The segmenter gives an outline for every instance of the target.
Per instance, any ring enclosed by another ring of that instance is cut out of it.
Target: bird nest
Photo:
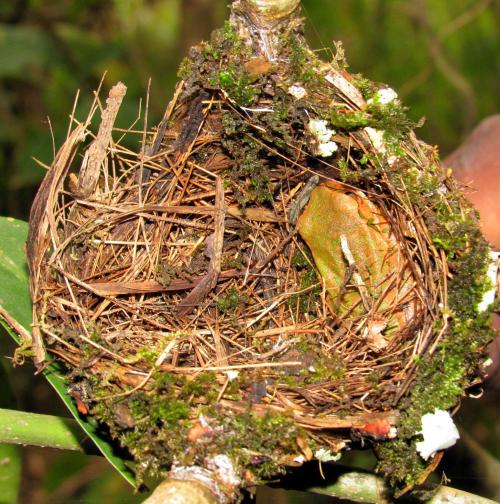
[[[113,87],[104,105],[98,95],[86,120],[79,122],[72,116],[72,130],[57,155],[38,194],[31,213],[29,251],[34,307],[34,349],[40,364],[46,351],[66,364],[68,388],[81,414],[94,416],[132,453],[138,474],[167,471],[171,466],[209,465],[217,455],[227,454],[236,468],[239,484],[248,484],[313,458],[325,459],[363,438],[393,453],[411,450],[421,414],[432,411],[439,396],[444,410],[454,406],[471,377],[488,336],[467,347],[472,338],[464,328],[481,297],[488,248],[478,231],[474,214],[439,163],[434,149],[416,139],[400,101],[391,90],[345,72],[340,57],[329,64],[319,61],[302,40],[299,20],[278,27],[283,41],[275,58],[257,51],[242,28],[249,21],[235,13],[231,23],[193,51],[181,70],[182,78],[159,126],[139,131],[115,128],[115,120],[126,89],[122,83]],[[463,363],[450,370],[448,341],[459,333]],[[100,111],[101,125],[94,134],[90,121]],[[385,472],[407,482],[395,467]],[[442,365],[440,383],[434,376]]]

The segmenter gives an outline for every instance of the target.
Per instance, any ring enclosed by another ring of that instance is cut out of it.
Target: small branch
[[[86,436],[74,419],[63,418],[59,417],[5,409],[0,409],[0,443],[48,447],[74,451],[87,452],[82,443]]]
[[[193,481],[184,481],[171,479],[160,484],[155,490],[150,497],[141,504],[218,504],[216,499],[209,489],[200,483]]]
[[[112,132],[114,123],[127,89],[123,83],[119,82],[110,90],[109,95],[106,101],[106,107],[102,113],[101,124],[97,136],[89,147],[83,161],[78,178],[78,191],[80,196],[87,197],[91,195],[96,191],[97,185],[101,171],[101,165],[105,161],[108,151],[109,146],[112,141]]]
[[[279,484],[274,487],[319,494],[360,503],[369,503],[386,504],[394,501],[388,488],[383,479],[370,473],[352,470],[348,468],[330,464],[326,464],[322,467],[327,480],[319,480],[319,471],[306,470],[294,472],[292,477],[285,478],[283,485]],[[459,490],[445,486],[441,486],[427,504],[443,504],[447,502],[466,502],[472,504],[494,504],[491,500]],[[309,486],[303,483],[308,482]]]
[[[366,310],[370,312],[371,308],[371,304],[369,300],[369,293],[359,272],[353,255],[349,247],[346,235],[340,235],[340,239],[341,249],[344,256],[350,268],[351,273],[352,277],[355,282]]]
[[[211,257],[206,276],[197,285],[179,304],[179,315],[184,316],[192,311],[196,306],[200,304],[205,297],[217,284],[219,276],[221,272],[221,261],[223,248],[225,221],[224,191],[221,177],[216,177],[216,199],[212,250],[210,252]]]
[[[263,56],[270,61],[277,61],[280,50],[280,34],[293,28],[300,23],[298,14],[300,10],[300,0],[235,0],[231,6],[232,12],[231,19],[234,24],[245,31],[249,32],[258,55]]]

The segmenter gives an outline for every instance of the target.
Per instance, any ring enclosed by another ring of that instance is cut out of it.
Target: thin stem
[[[167,480],[159,485],[149,498],[148,498],[141,504],[172,504],[176,503],[181,504],[220,504],[210,490],[210,489],[199,482],[193,481]]]
[[[44,447],[48,447],[87,453],[90,451],[83,447],[83,442],[86,436],[75,420],[66,418],[5,409],[0,409],[0,443],[10,444],[29,445]]]
[[[319,494],[360,503],[369,503],[386,504],[394,502],[392,495],[383,479],[367,472],[357,471],[345,466],[334,464],[324,464],[323,469],[326,479],[320,479],[319,471],[311,467],[299,469],[290,477],[285,477],[283,481],[273,487],[278,488],[284,488],[288,490],[298,490],[304,492]],[[445,486],[440,486],[427,504],[441,504],[447,502],[466,502],[470,504],[491,504],[495,502],[482,497]]]

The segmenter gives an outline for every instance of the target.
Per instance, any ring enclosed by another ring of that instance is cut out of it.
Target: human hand
[[[494,250],[500,251],[500,198],[498,192],[500,184],[500,115],[490,116],[482,121],[462,144],[444,160],[444,167],[452,167],[455,178],[465,186],[465,195],[480,213],[482,230]],[[489,353],[494,363],[487,368],[489,382],[500,386],[500,337],[498,337],[490,344]],[[500,316],[494,313],[493,320],[494,328],[498,331],[500,327]]]

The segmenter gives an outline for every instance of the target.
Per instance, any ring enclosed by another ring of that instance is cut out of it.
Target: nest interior
[[[74,127],[56,157],[33,206],[30,225],[29,256],[34,304],[33,346],[40,365],[46,351],[66,365],[68,388],[82,414],[96,417],[131,454],[139,477],[167,472],[172,465],[204,465],[217,454],[229,454],[243,484],[250,484],[325,453],[335,454],[361,438],[374,444],[384,472],[396,483],[415,484],[425,471],[425,463],[413,449],[423,413],[454,407],[471,381],[489,338],[488,312],[478,312],[488,261],[488,246],[478,230],[476,215],[466,203],[449,173],[440,166],[436,150],[418,140],[398,98],[384,99],[391,90],[347,72],[340,48],[331,63],[322,62],[304,43],[301,18],[273,26],[276,54],[266,52],[236,5],[230,22],[213,34],[211,41],[194,48],[180,70],[180,82],[160,124],[154,128],[120,130],[113,125],[126,89],[121,83],[111,89],[105,105],[97,97],[86,121],[72,121]],[[101,111],[99,131],[92,133],[91,119]]]

